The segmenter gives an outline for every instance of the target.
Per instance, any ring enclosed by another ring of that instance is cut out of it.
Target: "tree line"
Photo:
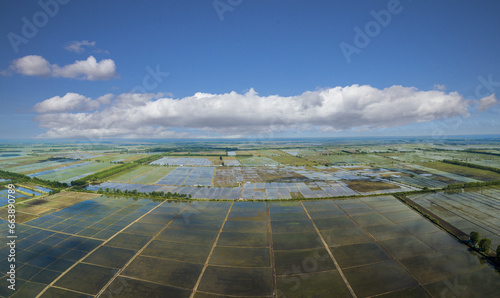
[[[458,165],[468,167],[473,168],[490,171],[493,172],[500,173],[500,169],[488,166],[485,166],[471,163],[459,161],[457,160],[443,160],[442,162],[450,164]]]
[[[13,181],[11,182],[18,182],[33,183],[39,185],[45,186],[49,188],[58,188],[56,189],[64,188],[68,187],[68,184],[59,182],[57,181],[51,181],[42,179],[35,177],[30,177],[26,175],[7,171],[1,170],[0,171],[0,177],[4,179],[9,179]]]

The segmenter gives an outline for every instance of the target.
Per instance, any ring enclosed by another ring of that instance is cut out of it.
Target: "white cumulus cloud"
[[[66,65],[61,67],[55,64],[51,64],[43,57],[36,55],[30,55],[15,60],[11,62],[10,70],[23,75],[32,76],[60,77],[87,80],[107,80],[118,76],[116,72],[116,67],[115,62],[111,59],[105,59],[98,61],[92,56],[90,56],[85,60],[76,61],[72,64]]]
[[[495,93],[492,94],[479,100],[478,105],[478,110],[483,111],[484,111],[488,109],[497,103],[497,101]]]
[[[41,114],[37,118],[41,126],[49,130],[42,137],[108,137],[125,138],[139,135],[143,138],[160,138],[180,136],[179,131],[189,132],[191,137],[213,135],[226,137],[243,136],[301,130],[310,131],[336,132],[350,129],[363,130],[403,126],[408,124],[438,120],[458,116],[469,116],[468,108],[469,102],[456,92],[446,93],[438,90],[420,91],[413,87],[393,86],[382,90],[366,85],[353,85],[306,92],[299,95],[286,97],[277,95],[261,96],[252,89],[242,94],[235,92],[220,94],[197,93],[192,96],[178,99],[167,97],[163,94],[121,94],[109,100],[110,104],[101,109],[90,112]]]
[[[442,84],[435,84],[434,87],[434,89],[438,90],[443,91],[446,89],[446,86]]]
[[[91,48],[95,47],[96,42],[94,41],[82,40],[84,41],[73,41],[71,42],[66,46],[65,47],[66,50],[77,53],[81,53],[85,51],[86,48]]]
[[[42,57],[37,55],[29,55],[12,61],[10,68],[13,71],[24,75],[31,76],[47,76],[51,75],[52,67],[48,61]]]
[[[92,100],[92,99],[79,94],[73,93],[68,93],[62,97],[58,96],[53,97],[36,104],[34,107],[34,110],[39,113],[51,113],[68,112],[72,112],[89,111],[94,110],[100,107],[101,103],[109,103],[108,99],[109,95],[106,95],[96,100]]]

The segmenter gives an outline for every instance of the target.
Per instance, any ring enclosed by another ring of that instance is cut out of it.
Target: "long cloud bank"
[[[306,92],[297,96],[285,97],[277,95],[260,96],[253,89],[243,94],[234,92],[222,94],[197,93],[193,96],[177,99],[167,97],[163,94],[123,94],[116,96],[109,94],[96,99],[92,99],[75,93],[69,93],[61,97],[57,96],[38,103],[34,108],[40,115],[36,118],[40,126],[49,129],[42,137],[53,138],[175,138],[212,136],[231,137],[239,137],[295,130],[334,132],[353,129],[366,130],[402,126],[414,123],[431,121],[458,116],[468,117],[471,104],[480,102],[467,100],[457,92],[429,91],[420,91],[413,87],[393,86],[382,90],[366,85],[353,85]],[[497,101],[494,96],[487,101],[488,106]]]

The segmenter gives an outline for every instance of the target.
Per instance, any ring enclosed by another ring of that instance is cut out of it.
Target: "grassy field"
[[[84,161],[79,160],[75,160],[75,162],[63,163],[51,166],[38,169],[30,170],[21,172],[21,173],[26,175],[40,172],[45,171],[56,169],[67,166],[75,165],[76,164],[83,163]]]
[[[129,181],[130,183],[147,184],[152,184],[162,178],[167,174],[177,167],[175,167],[157,166],[159,167],[154,167],[149,171]]]
[[[355,159],[368,164],[390,164],[393,162],[392,160],[382,156],[380,156],[373,154],[356,154],[358,155],[354,155],[354,157]]]
[[[60,171],[47,174],[39,176],[43,179],[55,181],[63,181],[82,175],[89,173],[101,171],[111,167],[115,166],[115,164],[105,163],[96,163],[83,166]]]
[[[237,155],[237,158],[243,166],[258,166],[275,165],[279,165],[279,162],[267,157],[238,157]]]
[[[139,166],[138,168],[134,168],[124,173],[119,173],[107,179],[108,180],[115,182],[120,182],[125,183],[145,173],[154,169],[154,167],[150,166]]]
[[[364,181],[350,181],[346,183],[348,187],[355,191],[362,192],[369,192],[382,190],[389,189],[399,188],[399,187],[393,184],[384,182]]]
[[[118,161],[118,160],[122,162],[131,162],[145,157],[149,155],[150,154],[110,154],[103,156],[99,156],[95,158],[92,159],[104,162],[109,162]]]
[[[358,160],[354,157],[350,155],[346,154],[341,154],[339,155],[328,155],[327,158],[329,162],[335,164],[335,165],[354,164],[360,164],[364,162]]]
[[[96,198],[101,195],[96,194],[73,192],[63,192],[42,198],[29,199],[16,204],[16,223],[22,223],[31,220],[35,218],[49,214],[55,211],[64,209],[82,201]],[[7,209],[3,207],[0,211],[0,218],[7,219]]]
[[[316,163],[312,161],[298,157],[282,151],[280,150],[267,150],[267,151],[269,155],[268,157],[284,165],[300,166],[315,165]]]
[[[417,163],[423,166],[443,171],[463,176],[478,180],[485,181],[489,181],[500,180],[500,174],[494,172],[457,165],[440,162],[426,162],[424,163]]]

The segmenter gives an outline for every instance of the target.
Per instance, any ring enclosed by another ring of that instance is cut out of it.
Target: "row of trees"
[[[474,231],[470,233],[470,240],[472,245],[477,248],[486,253],[488,253],[491,248],[491,240],[488,238],[482,238],[481,240],[481,234],[477,232]],[[497,262],[500,262],[500,245],[498,245],[496,249],[496,258]]]
[[[189,196],[185,194],[180,194],[176,192],[169,192],[165,193],[164,191],[155,191],[147,193],[143,192],[138,192],[136,189],[132,190],[125,190],[105,188],[105,189],[100,188],[97,192],[97,193],[102,194],[121,195],[126,196],[142,196],[159,197],[167,199],[181,199],[190,198],[193,196],[189,195]]]
[[[500,169],[493,167],[480,165],[456,160],[443,160],[444,163],[452,164],[457,165],[484,170],[500,173]]]
[[[467,152],[481,154],[491,155],[496,156],[500,156],[500,154],[498,153],[489,152],[476,150],[470,149],[466,150],[463,151]]]
[[[119,165],[100,172],[93,174],[87,176],[71,182],[72,187],[73,186],[77,186],[81,187],[87,184],[91,181],[95,181],[106,178],[121,172],[137,167],[139,165],[136,163],[126,163],[128,164]]]
[[[63,183],[56,181],[51,181],[42,179],[35,177],[30,177],[22,174],[6,171],[0,170],[0,178],[13,180],[11,181],[14,182],[18,182],[33,183],[39,185],[45,186],[49,188],[54,188],[59,189],[68,187],[67,183]]]
[[[448,185],[443,189],[448,190],[456,189],[469,188],[473,188],[485,186],[494,185],[500,185],[500,181],[496,180],[497,181],[478,182],[474,182],[462,183],[450,184]]]

